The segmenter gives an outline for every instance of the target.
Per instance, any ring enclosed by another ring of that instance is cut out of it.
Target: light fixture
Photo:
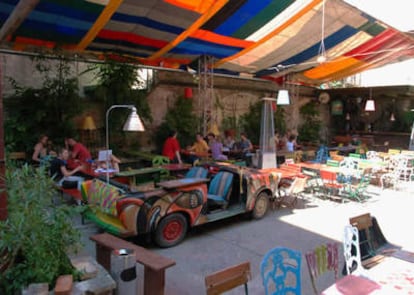
[[[135,106],[131,105],[113,105],[107,110],[106,115],[106,150],[109,151],[109,115],[112,110],[116,108],[127,108],[131,110],[131,112],[125,123],[123,127],[123,131],[143,131],[145,130],[143,124],[138,115]],[[107,152],[106,163],[106,178],[107,184],[109,181],[109,160],[110,154],[111,153]]]
[[[290,100],[288,90],[284,89],[280,89],[278,92],[277,101],[277,105],[288,105],[290,104]]]
[[[133,107],[130,114],[127,119],[123,127],[123,131],[145,131],[145,129],[142,122],[137,113],[137,111],[135,107]]]
[[[372,88],[370,88],[370,94],[369,98],[366,102],[365,107],[365,111],[368,112],[374,111],[376,110],[375,106],[375,102],[372,98]]]
[[[323,64],[327,59],[325,46],[324,42],[325,34],[324,30],[325,24],[325,0],[323,0],[322,3],[322,15],[321,34],[321,40],[318,52],[317,62],[320,64]]]
[[[391,122],[394,122],[396,120],[395,117],[394,113],[395,107],[395,99],[392,99],[392,109],[390,119]]]
[[[347,113],[346,116],[345,120],[346,118],[346,121],[350,121],[350,113]]]
[[[97,129],[93,118],[91,115],[87,115],[84,119],[82,126],[82,130],[85,130],[92,131]]]

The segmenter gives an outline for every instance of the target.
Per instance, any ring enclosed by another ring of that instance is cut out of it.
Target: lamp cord
[[[321,35],[321,41],[318,53],[319,56],[321,56],[325,57],[326,53],[324,42],[325,30],[324,32],[325,22],[325,0],[323,0],[322,3],[322,18]]]

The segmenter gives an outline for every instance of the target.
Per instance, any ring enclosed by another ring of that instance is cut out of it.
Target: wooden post
[[[3,119],[4,115],[3,108],[3,100],[2,91],[3,86],[2,67],[3,65],[0,59],[0,220],[7,220],[7,194],[5,188],[6,188],[5,177],[5,165],[4,132]],[[0,57],[1,59],[1,54]]]

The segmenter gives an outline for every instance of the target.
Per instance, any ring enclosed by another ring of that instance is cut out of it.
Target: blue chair
[[[281,247],[276,247],[268,252],[264,257],[261,263],[260,267],[262,280],[266,295],[301,294],[301,252],[292,249]]]
[[[207,169],[203,167],[197,166],[198,167],[193,167],[185,174],[185,178],[207,178],[208,172],[208,170]]]
[[[225,171],[221,171],[216,174],[213,178],[209,186],[207,198],[209,204],[219,205],[225,207],[228,203],[228,198],[231,191],[231,187],[233,179],[233,174]]]
[[[330,160],[329,154],[329,150],[328,149],[325,145],[321,145],[318,150],[316,154],[316,156],[314,160],[310,162],[319,163],[326,163],[327,160]]]

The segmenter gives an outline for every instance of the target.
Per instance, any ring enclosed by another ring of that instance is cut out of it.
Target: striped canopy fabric
[[[341,0],[233,0],[19,0],[0,0],[0,49],[4,51],[19,51],[57,53],[67,52],[97,59],[111,59],[158,67],[199,70],[201,57],[209,57],[208,68],[217,73],[249,76],[279,81],[283,77],[310,85],[315,85],[349,76],[365,70],[414,57],[414,39],[405,33],[398,31]],[[321,53],[321,43],[326,51],[326,62],[318,63],[317,58]]]

